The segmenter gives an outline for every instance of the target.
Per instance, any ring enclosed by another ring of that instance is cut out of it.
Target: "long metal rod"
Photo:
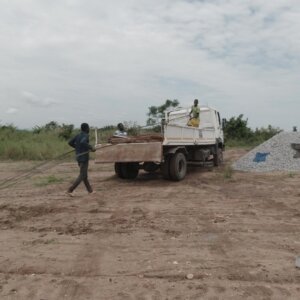
[[[54,158],[45,162],[43,162],[39,164],[19,175],[8,178],[2,182],[0,184],[0,190],[4,189],[16,184],[22,180],[26,178],[29,178],[37,173],[35,172],[42,167],[49,165],[46,169],[39,171],[44,171],[51,168],[57,164],[61,163],[59,162],[57,163],[56,161],[68,155],[73,152],[74,152],[74,149],[72,150],[57,156]],[[86,153],[79,154],[82,155],[87,153],[89,152],[84,152]],[[54,164],[52,163],[55,162]]]

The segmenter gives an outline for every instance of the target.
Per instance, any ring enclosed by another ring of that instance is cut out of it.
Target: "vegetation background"
[[[67,142],[70,138],[80,131],[71,124],[60,124],[54,121],[52,121],[42,126],[37,126],[30,130],[25,130],[19,129],[13,125],[0,125],[0,160],[51,160],[71,150]],[[236,117],[232,117],[225,123],[224,127],[225,143],[226,147],[253,147],[262,143],[281,131],[279,128],[275,128],[270,125],[265,128],[257,128],[253,131],[248,125],[248,119],[244,119],[243,113]],[[161,131],[161,122],[164,116],[165,111],[169,109],[179,107],[179,100],[167,100],[160,106],[152,106],[148,108],[146,127],[142,127],[134,122],[123,122],[129,135],[136,135]],[[106,143],[109,137],[112,136],[117,127],[113,125],[108,125],[97,130],[97,135],[98,143]],[[90,129],[90,143],[94,145],[96,136],[94,133],[94,128]],[[66,158],[73,159],[73,155],[71,154]]]

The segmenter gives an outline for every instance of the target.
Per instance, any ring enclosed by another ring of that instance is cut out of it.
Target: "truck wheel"
[[[143,169],[147,172],[151,173],[156,172],[159,168],[160,167],[159,164],[157,164],[153,162],[144,162],[143,167]]]
[[[170,175],[171,179],[175,181],[179,181],[183,179],[185,177],[187,169],[187,163],[186,158],[184,154],[180,152],[176,152],[171,158],[170,163]]]
[[[124,179],[124,177],[122,171],[122,163],[118,162],[117,161],[114,165],[115,172],[118,177],[122,179]]]
[[[214,166],[220,166],[223,162],[223,152],[221,148],[217,148],[216,154],[213,155],[213,160]]]
[[[162,175],[164,179],[168,180],[172,179],[170,177],[170,163],[171,155],[167,155],[164,157],[164,161],[161,165],[161,169]]]
[[[123,178],[128,179],[135,179],[137,177],[139,170],[139,163],[135,162],[130,162],[126,163],[123,163],[121,167],[121,172],[123,176]]]

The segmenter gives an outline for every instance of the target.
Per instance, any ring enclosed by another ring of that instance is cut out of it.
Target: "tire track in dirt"
[[[99,235],[92,234],[89,238],[81,248],[75,259],[66,266],[64,277],[69,278],[63,280],[58,283],[58,288],[57,299],[93,299],[93,290],[97,290],[97,286],[91,286],[91,282],[96,278],[101,275],[101,262],[103,255],[103,250],[99,241]],[[80,282],[83,278],[86,283],[85,284]]]

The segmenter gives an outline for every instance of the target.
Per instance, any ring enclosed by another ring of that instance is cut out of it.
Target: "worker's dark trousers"
[[[88,166],[89,162],[87,160],[86,162],[82,162],[78,163],[78,164],[80,168],[80,173],[76,180],[75,181],[69,189],[68,192],[73,192],[78,185],[83,181],[85,185],[88,192],[90,193],[93,191],[88,180]]]

